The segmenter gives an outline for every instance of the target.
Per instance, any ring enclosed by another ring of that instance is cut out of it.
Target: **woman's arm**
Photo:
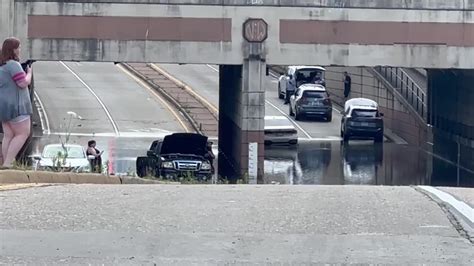
[[[27,68],[27,73],[24,72],[19,62],[12,60],[11,60],[7,62],[7,68],[13,80],[17,85],[19,87],[25,89],[30,85],[32,76],[32,72],[30,67]]]
[[[17,85],[22,88],[25,89],[31,84],[32,74],[31,66],[30,68],[29,65],[27,68],[27,72],[24,79],[16,82]]]

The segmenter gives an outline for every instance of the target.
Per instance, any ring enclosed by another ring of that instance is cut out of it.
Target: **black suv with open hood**
[[[162,140],[157,140],[153,142],[147,152],[147,156],[142,157],[138,157],[136,163],[137,175],[141,177],[149,175],[174,180],[181,177],[192,177],[201,180],[208,180],[212,177],[213,168],[209,159],[207,146],[208,138],[200,134],[190,133],[175,133],[167,136]]]

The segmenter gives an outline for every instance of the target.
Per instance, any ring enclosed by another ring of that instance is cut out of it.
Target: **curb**
[[[219,111],[217,107],[213,105],[205,99],[192,88],[180,80],[176,78],[163,69],[158,66],[154,64],[150,64],[151,68],[152,68],[158,72],[163,75],[176,84],[176,85],[185,89],[196,97],[197,102],[198,101],[210,111],[214,116],[217,120],[219,117]]]
[[[474,209],[471,207],[466,203],[455,198],[455,197],[448,193],[431,186],[419,186],[417,187],[423,190],[439,200],[449,205],[453,208],[469,222],[472,227],[474,224]]]
[[[462,201],[457,199],[451,194],[430,186],[416,186],[417,189],[432,199],[440,205],[445,207],[452,214],[459,219],[456,219],[463,225],[463,229],[467,232],[468,237],[472,238],[474,233],[474,209],[466,203]]]
[[[13,184],[26,183],[30,183],[27,173],[23,171],[11,170],[1,170],[0,173],[0,184]]]
[[[108,176],[97,174],[86,174],[72,173],[61,173],[41,171],[6,170],[0,170],[0,185],[9,184],[39,184],[43,183],[54,184],[169,184],[172,182],[164,182],[156,180],[152,180],[135,177],[130,177]]]
[[[31,171],[33,172],[26,172],[27,175],[29,180],[29,183],[71,183],[71,180],[69,174],[64,174],[52,172],[47,172],[39,171],[35,172]],[[0,183],[2,183],[1,180],[1,172],[0,175]]]

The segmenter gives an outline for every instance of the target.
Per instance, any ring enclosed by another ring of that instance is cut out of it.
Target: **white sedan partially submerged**
[[[284,116],[265,116],[265,124],[264,128],[265,140],[265,144],[289,144],[293,145],[297,144],[298,140],[298,133],[292,122],[288,118]]]
[[[87,157],[83,147],[79,145],[69,144],[61,145],[63,144],[50,144],[45,146],[41,155],[37,155],[33,156],[34,161],[33,165],[36,170],[45,170],[67,172],[91,172],[90,159],[94,159],[94,156],[90,156],[90,158]]]

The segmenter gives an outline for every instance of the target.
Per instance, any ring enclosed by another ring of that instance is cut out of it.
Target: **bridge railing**
[[[394,89],[398,91],[414,109],[423,119],[425,121],[427,121],[427,102],[428,100],[425,89],[415,82],[402,68],[392,67],[379,67],[381,66],[373,68],[381,75],[392,85]]]

